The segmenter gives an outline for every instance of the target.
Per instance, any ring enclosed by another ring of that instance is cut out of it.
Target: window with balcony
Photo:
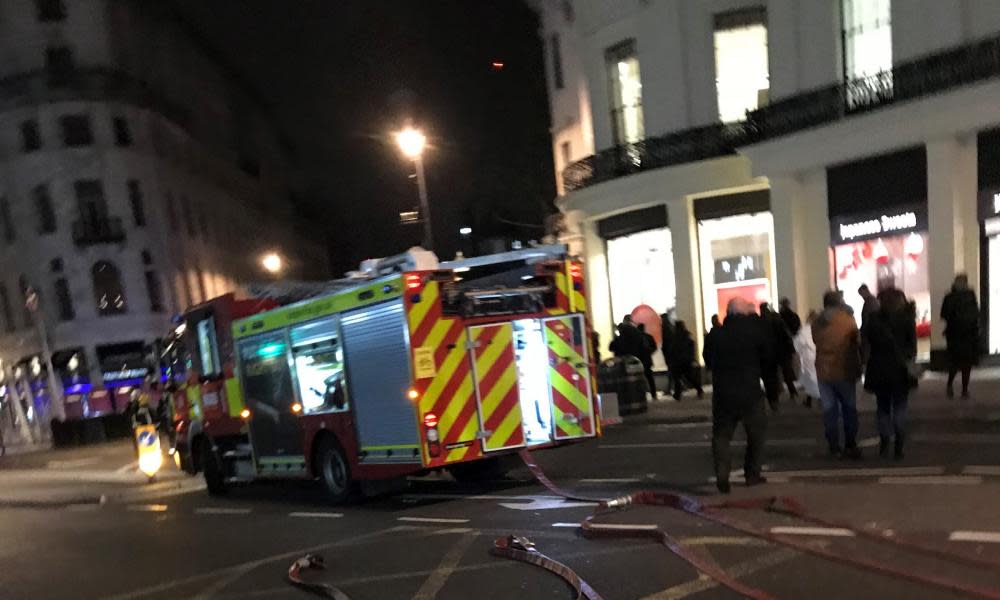
[[[553,82],[555,89],[564,89],[564,79],[561,52],[561,41],[558,33],[553,33],[550,39],[550,46],[553,77]]]
[[[8,199],[5,196],[0,198],[0,230],[2,230],[4,240],[8,243],[13,243],[16,239],[16,234],[10,211],[10,207]]]
[[[609,88],[611,95],[611,116],[614,140],[617,145],[632,144],[644,138],[641,85],[639,63],[634,40],[628,40],[606,50],[605,56],[609,79]]]
[[[718,111],[720,120],[725,123],[744,120],[747,112],[767,104],[769,91],[769,75],[766,14],[764,8],[749,8],[715,16],[714,44]]]
[[[145,227],[146,223],[146,217],[143,197],[139,182],[136,180],[131,180],[127,181],[129,199],[134,223],[135,227]]]
[[[55,233],[57,228],[56,221],[56,216],[53,207],[49,189],[47,184],[41,184],[32,189],[32,196],[38,223],[38,230],[40,234],[48,234]]]
[[[70,48],[65,46],[47,47],[45,55],[45,68],[48,78],[49,84],[56,87],[67,85],[72,77],[75,70],[75,65],[72,52]]]
[[[59,321],[72,321],[75,317],[75,311],[67,279],[61,277],[55,280],[54,286],[58,312]]]
[[[65,5],[63,0],[36,0],[36,4],[38,20],[42,22],[50,22],[61,21],[65,19],[67,15]]]
[[[126,309],[126,301],[119,271],[113,263],[106,261],[99,261],[92,267],[92,278],[95,300],[99,316],[110,316],[124,313]]]
[[[115,117],[112,122],[115,141],[116,145],[120,147],[130,146],[132,143],[132,137],[128,122],[124,117]]]
[[[892,71],[891,0],[842,0],[843,52],[844,76],[848,80],[872,76],[884,71]]]
[[[75,115],[67,115],[60,117],[59,121],[64,145],[68,147],[78,147],[91,145],[93,142],[93,134],[90,119],[88,115],[79,114]]]
[[[29,119],[22,122],[20,127],[21,137],[21,146],[23,152],[28,153],[36,151],[41,148],[41,136],[37,119]]]
[[[12,309],[6,286],[2,283],[0,283],[0,309],[2,312],[4,323],[4,330],[9,333],[15,331],[16,327],[13,316]]]

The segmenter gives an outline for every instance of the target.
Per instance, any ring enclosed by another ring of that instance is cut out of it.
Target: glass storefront
[[[985,221],[984,225],[987,242],[987,276],[988,286],[986,303],[988,308],[988,353],[993,354],[1000,354],[1000,273],[994,275],[993,270],[1000,266],[1000,218],[993,218]]]
[[[697,221],[698,227],[704,318],[707,327],[711,316],[717,314],[724,319],[726,307],[731,299],[741,297],[755,304],[775,301],[776,291],[773,240],[773,220],[770,212],[758,212]]]

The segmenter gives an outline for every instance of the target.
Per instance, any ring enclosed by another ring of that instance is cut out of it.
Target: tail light
[[[413,273],[405,274],[405,284],[407,292],[418,293],[422,287],[423,284],[421,275]]]
[[[583,278],[583,271],[581,263],[570,263],[569,270],[574,289],[578,291],[582,290]]]
[[[426,413],[423,418],[423,422],[425,429],[425,438],[428,444],[428,449],[430,457],[438,457],[441,452],[441,447],[438,426],[439,422],[438,417],[435,413]]]

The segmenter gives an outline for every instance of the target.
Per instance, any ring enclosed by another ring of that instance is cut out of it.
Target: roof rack
[[[507,262],[524,261],[529,264],[550,260],[557,260],[564,259],[568,254],[568,247],[564,244],[551,244],[529,248],[445,262],[440,263],[439,268],[446,269],[470,268]]]

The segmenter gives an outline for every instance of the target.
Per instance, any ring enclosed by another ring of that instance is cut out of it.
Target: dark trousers
[[[791,399],[797,397],[798,393],[795,386],[796,378],[792,362],[796,355],[792,355],[783,360],[781,366],[782,375]]]
[[[905,434],[906,418],[908,399],[908,391],[891,393],[876,393],[877,415],[877,424],[880,437],[889,438],[895,434],[897,443],[901,444]]]
[[[797,397],[797,391],[795,387],[796,378],[792,364],[792,358],[790,357],[766,370],[762,377],[764,385],[766,398],[770,406],[776,409],[781,392],[781,384],[784,383],[791,398]]]
[[[949,366],[949,373],[947,381],[947,386],[948,390],[951,390],[957,373],[961,370],[962,378],[962,390],[963,394],[968,392],[969,383],[972,369],[971,365],[965,365],[960,367],[956,366]]]
[[[644,373],[650,393],[655,400],[656,397],[656,392],[655,381],[651,363],[649,364],[644,364]]]
[[[753,477],[761,475],[767,420],[766,413],[763,402],[757,401],[743,407],[724,406],[725,400],[716,398],[713,401],[713,431],[712,446],[714,465],[717,481],[728,481],[731,469],[731,459],[730,444],[738,423],[742,422],[746,434],[747,442],[744,460],[744,477]]]
[[[680,399],[684,387],[683,387],[685,380],[689,386],[697,391],[699,397],[703,395],[700,373],[697,367],[691,363],[687,365],[673,365],[670,370],[672,375],[673,387],[673,398]]]

